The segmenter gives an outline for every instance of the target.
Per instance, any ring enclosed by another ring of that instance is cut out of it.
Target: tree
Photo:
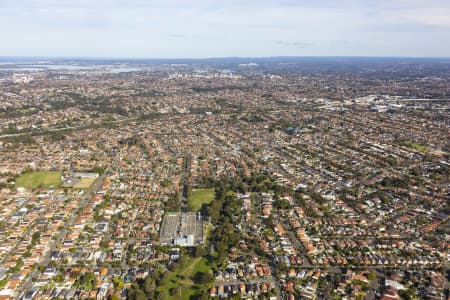
[[[147,298],[145,293],[137,286],[133,284],[128,291],[127,295],[127,299],[132,300],[146,300]]]
[[[202,245],[198,245],[195,249],[195,254],[194,252],[195,257],[202,257],[206,256],[207,252],[207,250]]]
[[[6,287],[7,281],[8,283],[9,278],[5,277],[7,278],[5,278],[1,280],[0,281],[0,289],[2,289],[5,285]]]
[[[108,248],[109,246],[109,240],[107,238],[103,237],[100,243],[100,247],[103,248]]]
[[[367,276],[367,278],[371,281],[373,281],[377,279],[377,277],[375,273],[376,272],[370,272]]]
[[[196,293],[196,294],[190,297],[190,299],[206,300],[209,299],[209,293],[205,290],[203,290]],[[239,299],[241,299],[240,297]]]
[[[112,279],[114,286],[116,289],[121,290],[123,288],[124,284],[124,283],[121,279],[117,277],[113,277]]]
[[[16,263],[15,267],[12,268],[11,271],[13,273],[19,272],[21,269],[23,265],[23,260],[20,258],[19,258]]]
[[[144,287],[144,292],[149,296],[153,296],[156,290],[156,284],[154,278],[153,278],[150,276],[146,276],[146,277],[144,280],[143,289]]]
[[[195,283],[205,285],[212,283],[214,279],[212,275],[209,273],[202,272],[198,272],[194,275],[194,279],[193,277]]]
[[[83,274],[79,277],[78,277],[74,284],[76,286],[83,287],[87,290],[89,291],[92,290],[95,285],[95,277],[93,273],[90,272],[88,273]]]
[[[145,293],[143,293],[145,292],[139,289],[136,289],[135,300],[146,300],[148,299]]]
[[[104,174],[105,170],[104,168],[98,166],[92,169],[93,174],[94,173],[98,173],[100,175]]]
[[[180,209],[181,204],[180,203],[180,198],[181,194],[177,193],[169,197],[169,198],[165,204],[165,210],[168,211],[179,211]]]
[[[416,290],[412,287],[407,290],[400,290],[399,292],[399,296],[402,298],[400,299],[411,300],[416,299]]]
[[[160,291],[162,292],[158,292],[156,296],[156,299],[159,300],[163,300],[168,299],[166,291]]]
[[[169,292],[171,296],[176,296],[178,292],[178,289],[174,287],[175,288],[171,288]]]

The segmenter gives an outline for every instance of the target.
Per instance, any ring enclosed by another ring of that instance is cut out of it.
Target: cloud
[[[316,46],[316,44],[315,43],[307,42],[301,42],[283,41],[276,41],[275,44],[278,45],[288,47],[302,48],[306,48]]]

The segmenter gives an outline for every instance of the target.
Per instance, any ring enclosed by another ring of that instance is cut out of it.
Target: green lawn
[[[428,151],[428,147],[427,146],[414,143],[411,146],[415,149],[419,151],[424,152]]]
[[[75,189],[88,189],[96,180],[96,178],[81,178],[79,182],[76,184],[74,186]]]
[[[52,186],[57,188],[61,183],[61,172],[55,171],[36,171],[34,172],[26,173],[19,176],[16,180],[16,187],[35,188],[47,188]]]
[[[214,200],[215,194],[215,190],[213,189],[193,189],[188,199],[188,206],[192,211],[196,211],[200,210],[203,203],[209,203]]]
[[[428,147],[427,146],[412,142],[406,141],[408,142],[403,142],[403,145],[411,148],[421,152],[426,152],[428,151]]]
[[[208,263],[207,259],[203,258],[191,258],[179,268],[173,272],[169,270],[166,276],[165,274],[162,284],[156,289],[160,292],[167,292],[166,296],[168,299],[187,300],[194,295],[199,288],[202,289],[205,287],[200,287],[194,284],[192,277],[198,272],[204,272],[206,273],[211,271],[211,267],[207,265]],[[175,296],[170,296],[169,291],[173,288],[178,289],[179,293]]]
[[[207,259],[203,258],[201,258],[197,261],[187,270],[186,271],[185,275],[192,277],[193,276],[197,273],[199,272],[203,272],[206,273],[211,271],[211,267],[208,264],[208,263]]]

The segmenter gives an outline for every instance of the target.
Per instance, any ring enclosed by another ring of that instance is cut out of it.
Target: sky
[[[0,56],[110,57],[133,58],[196,58],[219,57],[318,56],[396,56],[419,57],[450,57],[450,0],[234,0],[69,0],[0,0]]]

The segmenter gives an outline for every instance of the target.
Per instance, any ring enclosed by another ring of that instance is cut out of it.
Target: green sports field
[[[215,194],[215,190],[213,189],[193,189],[190,196],[188,198],[188,206],[192,211],[196,211],[200,210],[203,203],[210,203],[213,199],[214,201]]]
[[[34,171],[36,172],[31,172],[20,175],[16,180],[16,187],[33,188],[41,188],[58,187],[61,183],[61,172],[57,171]]]

